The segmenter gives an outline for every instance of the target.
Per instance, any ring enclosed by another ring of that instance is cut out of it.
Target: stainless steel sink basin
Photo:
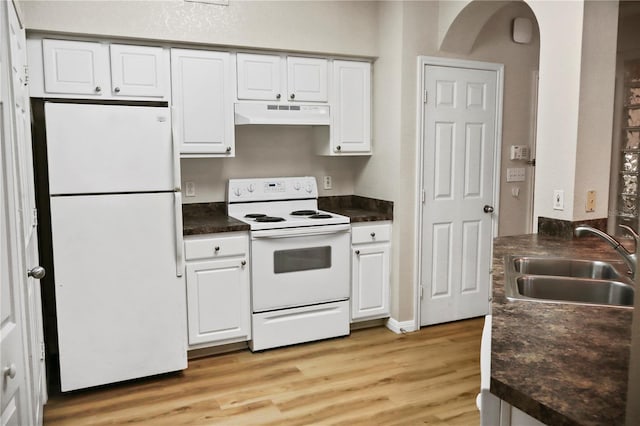
[[[534,257],[523,256],[519,257],[513,257],[512,264],[515,271],[522,274],[539,275],[548,275],[566,277],[574,277],[600,279],[621,279],[621,274],[609,263],[600,261],[568,259],[564,258],[548,257]]]
[[[634,288],[630,285],[618,281],[548,276],[539,276],[523,275],[516,278],[516,289],[519,295],[529,298],[590,304],[624,306],[633,306],[634,294]]]
[[[615,266],[607,262],[588,260],[581,260],[552,257],[528,256],[505,256],[505,292],[508,299],[560,303],[571,303],[617,307],[633,307],[634,293],[634,287],[633,283],[626,273],[626,268],[624,264],[615,262]]]

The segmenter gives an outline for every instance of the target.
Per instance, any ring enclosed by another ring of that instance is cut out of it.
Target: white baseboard
[[[416,331],[420,328],[416,326],[415,320],[404,321],[400,322],[393,318],[389,318],[386,323],[386,327],[392,331],[397,334],[401,334],[405,332],[411,332]]]

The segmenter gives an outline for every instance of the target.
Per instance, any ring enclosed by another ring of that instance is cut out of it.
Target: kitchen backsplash
[[[317,156],[314,152],[312,128],[305,126],[236,126],[236,156],[232,158],[212,159],[181,159],[181,165],[183,200],[184,204],[206,202],[225,201],[226,185],[229,178],[275,177],[284,176],[316,176],[320,196],[349,195],[354,193],[355,182],[369,157],[329,157]],[[186,182],[194,182],[196,196],[186,197]],[[332,190],[324,190],[322,176],[332,176]]]

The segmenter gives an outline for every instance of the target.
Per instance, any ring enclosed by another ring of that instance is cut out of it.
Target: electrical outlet
[[[323,186],[325,190],[329,190],[332,189],[332,177],[330,176],[324,176],[323,179]]]
[[[587,191],[587,195],[585,211],[588,212],[594,212],[596,208],[596,191],[594,190],[589,190],[591,191]]]
[[[194,197],[196,196],[196,192],[195,183],[193,182],[185,182],[185,196],[188,197]]]
[[[553,209],[556,210],[564,210],[564,191],[562,190],[554,190],[553,193]]]

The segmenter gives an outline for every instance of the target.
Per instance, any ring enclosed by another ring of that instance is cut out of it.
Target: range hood
[[[237,103],[234,105],[235,115],[235,125],[267,124],[268,125],[330,125],[330,105],[284,105],[268,103],[248,103]]]

